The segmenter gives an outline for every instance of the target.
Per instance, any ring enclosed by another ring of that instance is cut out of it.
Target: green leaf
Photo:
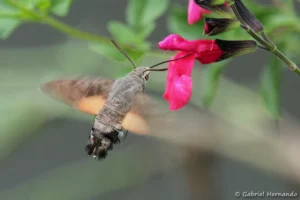
[[[111,44],[90,44],[90,46],[89,46],[93,51],[106,57],[110,59],[112,59],[118,61],[124,61],[126,58],[122,54],[116,47]]]
[[[112,44],[90,44],[90,46],[89,46],[93,51],[106,57],[117,61],[123,61],[127,60],[125,56]],[[140,49],[132,48],[124,48],[124,50],[133,61],[140,59],[146,52],[146,51]]]
[[[37,5],[39,11],[45,15],[48,15],[50,11],[52,5],[52,1],[50,0],[40,0]]]
[[[0,19],[0,39],[7,39],[12,32],[21,24],[21,21],[17,19]]]
[[[156,25],[155,23],[151,23],[149,24],[142,29],[140,30],[138,34],[140,39],[143,40],[145,40],[154,30],[156,26]]]
[[[130,0],[126,10],[126,16],[127,22],[131,25],[135,27],[140,27],[140,26],[144,27],[146,25],[151,24],[164,13],[167,9],[169,4],[169,0]]]
[[[168,26],[169,32],[176,33],[188,39],[198,39],[202,37],[206,37],[203,34],[203,25],[204,27],[203,20],[202,20],[197,23],[193,24],[192,26],[188,24],[187,19],[187,9],[181,6],[174,6],[168,19]]]
[[[129,27],[122,23],[115,21],[110,21],[108,24],[108,28],[109,32],[113,35],[114,39],[119,43],[126,44],[137,44],[141,42],[139,38],[132,28]]]
[[[109,32],[113,35],[114,39],[120,44],[130,46],[128,45],[132,45],[132,49],[127,47],[127,51],[135,57],[139,58],[141,53],[145,53],[151,49],[151,45],[144,39],[153,31],[155,26],[154,24],[149,26],[139,33],[135,33],[133,29],[129,27],[122,23],[116,21],[113,21],[109,22],[108,27]]]
[[[13,14],[15,14],[19,12],[19,10],[8,3],[7,0],[0,0],[0,13]]]
[[[144,48],[148,48],[147,47],[146,45],[142,45],[142,46],[139,47],[141,48],[137,48],[125,49],[127,53],[133,61],[137,61],[142,58],[145,54],[146,52]]]
[[[267,18],[269,22],[265,23],[266,31],[269,35],[269,33],[274,31],[274,30],[282,28],[287,28],[291,30],[289,31],[293,31],[294,28],[298,29],[294,26],[299,22],[299,19],[296,17],[292,15],[273,15],[275,16],[270,16],[270,18]]]
[[[32,20],[33,18],[26,13],[25,13],[21,11],[17,8],[10,4],[8,0],[0,0],[0,39],[4,39],[8,38],[11,33],[25,20]],[[28,9],[32,9],[33,8],[40,3],[47,0],[24,0],[22,3],[23,6]]]
[[[20,11],[16,8],[12,6],[4,0],[0,0],[0,39],[5,39],[22,23],[20,17]]]
[[[282,62],[275,57],[273,57],[270,62],[264,69],[262,76],[260,89],[260,93],[264,103],[269,113],[273,118],[278,119],[280,116],[280,85],[282,69]]]
[[[52,0],[51,7],[51,12],[56,15],[59,16],[66,16],[68,13],[71,6],[73,2],[73,0]]]
[[[140,25],[142,12],[143,9],[148,0],[141,1],[139,0],[130,0],[127,6],[126,11],[126,19],[129,24],[134,26],[135,25]]]
[[[212,103],[215,96],[216,95],[217,87],[221,73],[224,68],[226,64],[227,63],[223,61],[223,62],[211,64],[211,65],[205,67],[203,71],[202,69],[201,86],[201,91],[202,105],[206,107],[209,107]]]

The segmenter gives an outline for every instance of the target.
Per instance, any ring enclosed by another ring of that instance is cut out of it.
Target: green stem
[[[289,67],[289,69],[296,73],[296,74],[300,76],[300,70],[295,63],[294,63],[288,58],[280,51],[277,48],[273,53],[279,58],[286,63]]]
[[[103,36],[91,34],[91,33],[81,31],[65,24],[53,18],[49,17],[44,17],[43,20],[44,23],[68,35],[81,39],[89,41],[92,41],[100,43],[104,43],[108,44],[112,42],[107,38]],[[158,50],[153,50],[147,53],[150,56],[162,57],[171,56],[171,53],[163,54],[161,50],[157,49]],[[132,48],[132,46],[130,46],[122,45],[122,48]]]
[[[33,18],[31,19],[38,19],[39,22],[46,24],[53,28],[58,30],[63,33],[67,35],[75,37],[83,40],[92,41],[99,43],[105,43],[107,44],[111,42],[109,39],[103,36],[93,34],[76,29],[54,18],[49,16],[45,16],[33,10],[28,9],[21,4],[13,0],[10,0],[9,3],[13,6],[19,9],[24,13]],[[164,54],[159,50],[153,50],[149,52],[148,51],[148,56],[163,57],[171,56],[171,54],[169,53]],[[130,46],[122,45],[122,48],[132,48],[132,46]]]
[[[289,69],[296,73],[296,74],[300,76],[300,70],[295,63],[294,63],[288,58],[279,50],[277,49],[276,45],[273,45],[267,42],[261,38],[258,34],[248,27],[245,30],[257,41],[261,44],[265,46],[268,50],[274,54],[280,59],[288,65]]]
[[[247,31],[248,34],[252,36],[255,40],[264,46],[271,52],[288,65],[289,69],[296,73],[296,74],[300,76],[300,70],[295,63],[294,63],[288,58],[279,50],[277,49],[276,45],[271,42],[268,42],[269,38],[268,40],[265,40],[248,26],[244,24],[244,22],[239,14],[239,13],[235,6],[233,1],[231,0],[230,0],[230,4],[232,9],[235,14],[236,18],[240,21],[241,25],[242,28]]]
[[[8,2],[15,7],[16,7],[22,11],[23,12],[35,18],[39,19],[39,21],[52,27],[68,35],[82,39],[101,43],[107,43],[111,42],[105,37],[101,37],[103,36],[96,35],[86,32],[81,31],[63,23],[53,18],[48,16],[44,16],[32,10],[28,9],[15,1],[12,0]]]

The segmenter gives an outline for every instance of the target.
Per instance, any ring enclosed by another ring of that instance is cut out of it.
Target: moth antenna
[[[195,53],[192,53],[188,54],[179,58],[178,58],[171,60],[164,61],[151,66],[148,68],[153,68],[162,64],[163,64],[174,61],[182,59],[190,56],[194,54]],[[158,71],[156,70],[147,70],[150,71]]]
[[[116,41],[111,38],[110,39],[111,41],[120,52],[128,59],[134,68],[135,70],[136,66],[132,60],[126,52],[118,45]]]

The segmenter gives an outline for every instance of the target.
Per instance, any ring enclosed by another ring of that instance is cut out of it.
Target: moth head
[[[150,68],[148,67],[141,66],[143,67],[138,67],[133,70],[132,74],[136,75],[136,76],[140,77],[146,82],[148,81],[150,73]]]

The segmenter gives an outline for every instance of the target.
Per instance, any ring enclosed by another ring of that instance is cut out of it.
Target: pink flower
[[[194,0],[189,0],[188,11],[188,24],[191,25],[199,21],[202,17],[203,13],[206,14],[210,14],[210,11],[207,10],[201,7],[194,2]]]
[[[215,62],[221,57],[223,53],[221,49],[216,44],[215,40],[186,40],[180,36],[175,34],[171,34],[159,43],[159,48],[164,50],[179,51],[173,59],[184,57],[184,58],[174,61],[170,62],[168,68],[167,80],[165,94],[164,92],[164,97],[169,103],[171,110],[177,110],[181,108],[187,104],[192,94],[192,80],[191,75],[194,64],[195,58],[203,64]],[[191,54],[191,57],[186,55]]]

